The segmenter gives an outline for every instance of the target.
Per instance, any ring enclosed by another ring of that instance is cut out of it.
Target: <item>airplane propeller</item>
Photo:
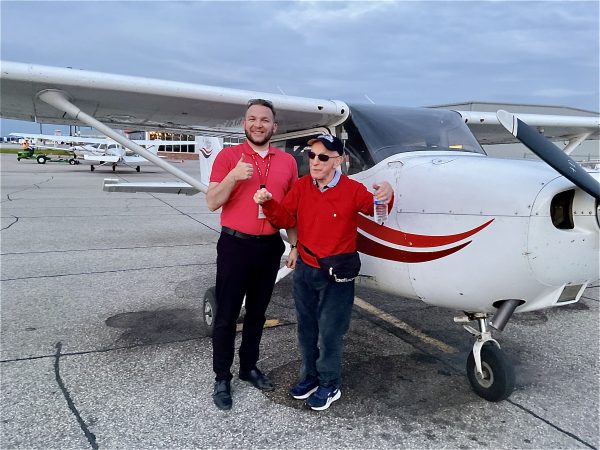
[[[600,200],[600,183],[595,179],[567,154],[536,130],[528,125],[517,117],[516,115],[500,109],[497,113],[497,117],[499,121],[505,128],[545,162],[587,193]]]

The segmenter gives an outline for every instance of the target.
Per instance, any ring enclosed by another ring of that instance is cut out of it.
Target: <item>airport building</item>
[[[158,155],[174,159],[198,159],[199,155],[199,151],[195,147],[195,140],[196,136],[192,135],[159,131],[127,131],[123,131],[127,137],[132,140],[153,140],[172,141],[178,143],[171,145],[167,144],[158,146]],[[239,144],[243,142],[245,138],[239,137],[226,137],[221,139],[224,148]],[[189,142],[182,145],[183,141]]]

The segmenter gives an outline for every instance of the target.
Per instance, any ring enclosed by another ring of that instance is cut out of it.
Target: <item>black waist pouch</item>
[[[350,253],[344,253],[317,259],[321,269],[332,281],[339,282],[348,282],[353,280],[358,276],[361,266],[360,258],[358,252],[354,252]]]

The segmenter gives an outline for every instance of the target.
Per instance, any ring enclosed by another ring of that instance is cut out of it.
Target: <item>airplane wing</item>
[[[251,98],[265,98],[272,101],[278,113],[278,135],[318,128],[332,130],[347,119],[350,113],[348,105],[341,101],[306,98],[153,79],[20,63],[1,61],[0,81],[1,117],[50,123],[81,124],[103,128],[102,132],[123,145],[129,145],[110,128],[154,130],[161,129],[208,136],[242,135],[241,118],[245,105]],[[569,139],[571,148],[586,139],[599,137],[600,121],[597,113],[589,113],[583,116],[564,115],[530,114],[524,110],[517,113],[519,118],[554,139]],[[463,117],[481,144],[517,142],[516,138],[504,130],[493,110],[479,112],[446,105],[444,109],[454,109]],[[206,187],[188,175],[141,148],[130,148],[199,190],[205,191]]]
[[[113,155],[89,155],[85,154],[84,159],[88,161],[99,162],[110,162],[115,163],[119,162],[120,158],[119,156]]]
[[[136,155],[131,155],[133,156],[123,156],[122,159],[124,163],[131,165],[152,165],[152,163],[144,158],[140,156]]]
[[[465,103],[434,106],[430,108],[450,109],[459,113],[480,144],[484,145],[516,143],[520,142],[516,137],[507,132],[498,119],[496,112],[500,110],[510,111],[518,116],[522,121],[535,128],[548,139],[555,141],[560,140],[571,141],[600,138],[600,116],[595,112],[563,107],[519,104],[485,103]]]
[[[103,143],[110,142],[108,139],[100,137],[96,138],[85,137],[69,136],[56,135],[36,134],[21,133],[15,132],[17,133],[11,133],[8,135],[12,136],[25,138],[33,140],[42,140],[59,142],[72,143]]]
[[[85,124],[71,118],[38,98],[40,92],[46,90],[62,90],[72,103],[104,124],[117,129],[170,130],[199,135],[242,135],[241,123],[244,107],[251,98],[265,98],[273,102],[278,114],[279,134],[318,127],[332,127],[344,121],[348,115],[348,106],[340,101],[305,98],[177,82],[63,68],[2,61],[0,79],[0,95],[2,99],[1,117],[46,123],[73,124]]]
[[[562,116],[517,113],[517,116],[524,122],[535,128],[546,137],[551,140],[564,140],[569,141],[580,137],[584,139],[599,139],[600,122],[598,117]],[[456,111],[461,115],[480,144],[486,145],[515,143],[520,141],[513,136],[508,134],[497,118],[496,113]]]

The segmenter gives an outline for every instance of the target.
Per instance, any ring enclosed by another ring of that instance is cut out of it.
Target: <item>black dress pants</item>
[[[279,233],[259,238],[242,238],[222,232],[217,244],[216,311],[212,335],[213,349],[213,369],[216,375],[215,380],[230,380],[232,377],[230,369],[233,362],[235,349],[236,325],[244,298],[246,295],[245,311],[241,345],[239,350],[240,370],[249,371],[255,367],[259,357],[259,346],[265,321],[265,315],[272,293],[277,273],[280,267],[281,257],[285,248]]]

